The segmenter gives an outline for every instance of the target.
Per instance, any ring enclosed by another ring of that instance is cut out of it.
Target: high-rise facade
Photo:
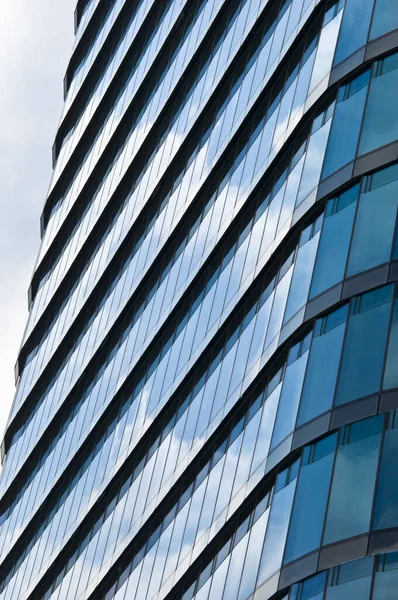
[[[79,0],[76,12],[76,40],[65,79],[65,106],[53,149],[54,173],[41,219],[42,241],[29,293],[30,315],[16,367],[17,390],[2,446],[3,469],[0,484],[0,600],[192,600],[295,600],[396,599],[398,585],[398,240],[396,233],[398,198],[398,6],[396,0]]]

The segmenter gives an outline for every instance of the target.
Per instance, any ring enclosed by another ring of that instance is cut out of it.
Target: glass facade
[[[17,387],[2,446],[3,466],[0,481],[0,600],[271,600],[393,599],[398,583],[398,262],[398,110],[398,9],[394,0],[79,0],[75,13],[76,38],[65,80],[65,104],[53,149],[54,171],[41,219],[42,241],[29,293],[30,313],[16,367]]]

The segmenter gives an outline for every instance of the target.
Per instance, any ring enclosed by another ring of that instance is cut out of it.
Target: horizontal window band
[[[225,546],[228,541],[256,508],[272,491],[278,476],[299,460],[304,448],[314,445],[340,432],[347,427],[329,429],[325,435],[318,436],[296,450],[290,453],[270,471],[264,475],[262,479],[230,518],[189,567],[179,581],[175,583],[172,589],[166,596],[166,600],[176,600],[182,598],[185,592],[191,589],[191,585],[198,579],[200,574]],[[94,591],[88,596],[89,600],[100,598],[111,598],[116,591],[120,588],[128,576],[124,574],[129,568],[130,563],[135,564],[132,560],[132,556],[137,555],[142,559],[135,539],[134,538],[96,587]],[[354,537],[321,547],[321,552],[335,547],[335,561],[330,566],[343,562],[338,555],[338,549],[350,539],[357,539],[363,536]],[[383,432],[388,430],[392,413],[387,413],[383,420]],[[287,563],[280,571],[287,571],[293,563]],[[354,419],[350,425],[360,422],[362,419],[360,415],[358,419]],[[326,565],[320,562],[317,570],[323,570]],[[278,588],[285,591],[286,583]],[[39,596],[32,595],[28,600],[33,600]],[[372,534],[376,537],[380,536],[379,531]],[[272,596],[274,600],[279,597],[279,593]],[[167,514],[167,507],[162,514]],[[117,583],[120,577],[121,582]]]
[[[374,181],[374,186],[375,184],[377,188],[381,183],[387,179],[387,181],[391,180],[391,177],[392,173],[391,169],[387,169],[387,172],[383,173],[382,177],[380,172],[379,172],[373,176],[371,180],[366,179],[366,191],[369,189],[373,189],[370,187],[370,181]],[[332,201],[333,207],[335,204],[335,200]],[[355,186],[356,189],[359,186]],[[395,169],[394,174],[396,170],[397,169]],[[344,202],[346,201],[345,199]]]
[[[194,298],[198,292],[194,289],[201,289],[204,284],[203,275],[209,272],[208,277],[212,277],[213,270],[218,268],[217,265],[228,250],[235,242],[241,228],[243,224],[250,221],[256,209],[257,203],[262,197],[266,196],[269,187],[273,185],[277,181],[279,177],[286,169],[286,163],[282,163],[276,171],[272,170],[270,178],[266,173],[265,181],[261,180],[258,187],[254,191],[252,195],[252,200],[248,201],[234,221],[235,225],[229,227],[220,241],[192,283],[191,293],[191,297]],[[288,155],[289,161],[294,154],[296,146],[300,147],[302,143],[302,138],[295,137],[295,144]],[[186,306],[188,296],[185,294],[182,300],[184,306]],[[129,321],[131,318],[131,308],[126,308]],[[99,364],[99,358],[97,354],[93,359],[95,364]],[[106,340],[105,346],[110,343]],[[82,389],[84,389],[84,384],[81,385]],[[66,403],[70,406],[70,402]],[[286,147],[284,151],[286,154]],[[293,235],[293,231],[290,235]]]
[[[235,141],[239,140],[240,147],[244,146],[246,139],[250,134],[251,128],[246,131],[247,125],[247,121],[245,121],[237,132],[236,135],[231,142],[224,155],[216,166],[217,172],[205,182],[203,189],[203,194],[207,195],[211,194],[211,186],[215,184],[213,180],[210,184],[210,180],[215,177],[219,180],[222,179],[223,174],[228,170],[228,161],[234,160],[235,154],[237,151],[234,145]],[[142,221],[138,220],[136,229],[135,226],[129,233],[128,235],[131,239],[137,232],[142,231],[143,225]],[[154,196],[159,195],[159,202],[161,202],[164,195],[164,192],[161,185],[155,191]],[[258,103],[261,107],[261,97],[259,101],[248,116],[248,119],[252,118],[258,111]],[[21,360],[33,349],[25,345],[21,356]],[[101,221],[103,226],[107,226],[112,217],[108,217],[105,221]],[[80,264],[82,269],[84,264],[86,264],[88,256],[83,258]],[[174,162],[177,169],[179,169],[178,161],[179,157],[178,154]],[[187,152],[187,148],[182,148],[181,153],[183,154]],[[19,372],[21,372],[23,363],[19,363]],[[225,163],[224,172],[219,165]],[[181,230],[178,231],[178,236],[181,236]],[[151,216],[144,215],[150,220]],[[113,208],[115,204],[111,203],[111,207]],[[111,267],[115,272],[115,266]],[[189,216],[185,221],[187,224]],[[65,296],[65,289],[62,295]],[[188,215],[190,209],[188,209],[187,214]],[[125,240],[128,245],[127,239]]]
[[[73,179],[73,169],[76,170],[96,138],[104,125],[117,100],[123,92],[131,75],[139,64],[140,60],[172,4],[172,0],[166,0],[160,4],[155,2],[148,12],[132,41],[114,76],[104,92],[103,96],[89,122],[86,129],[79,138],[75,149],[65,165],[47,199],[42,214],[41,224],[43,237],[45,227],[53,209],[67,188],[69,180]],[[75,134],[74,130],[83,116],[86,109],[96,92],[108,69],[119,46],[117,42],[123,43],[123,37],[134,19],[142,1],[138,2],[127,0],[102,47],[99,51],[60,124],[53,146],[53,167],[57,166],[56,162],[63,147],[71,135]],[[179,21],[172,30],[173,34],[172,44],[178,41],[178,37],[183,24]],[[195,5],[193,4],[190,13],[191,21],[195,16]],[[170,35],[165,43],[170,43]],[[144,90],[144,98],[149,94]],[[47,203],[49,207],[47,215]],[[166,57],[168,52],[166,48]]]
[[[101,101],[71,156],[60,174],[58,179],[46,200],[41,218],[42,234],[47,226],[53,209],[66,192],[72,181],[74,172],[78,169],[102,128],[115,103],[127,84],[132,73],[139,63],[142,55],[156,30],[156,26],[160,23],[171,4],[172,0],[167,0],[152,6],[133,40],[114,77],[108,86]],[[63,120],[58,130],[54,144],[53,155],[56,160],[66,137],[78,122],[96,89],[99,78],[106,70],[109,56],[109,48],[115,41],[111,33],[100,51]],[[203,4],[203,0],[190,0],[189,18],[177,21],[166,40],[162,54],[158,55],[140,87],[140,93],[136,95],[136,102],[143,104],[152,92],[150,86],[157,82],[162,71],[168,64],[169,59],[182,40],[185,32],[189,30],[190,24],[194,21],[198,8]],[[118,128],[120,139],[118,143],[120,148],[123,136],[127,135],[130,124],[126,115]],[[126,2],[124,9],[134,17],[135,3]],[[118,18],[114,26],[128,26],[129,22]],[[139,115],[140,107],[133,107],[126,114],[131,113],[133,108]]]
[[[209,188],[208,185],[206,187],[206,191],[202,193],[204,193],[205,194],[201,197],[207,199],[207,196],[208,198],[207,192],[209,192]],[[210,184],[209,184],[209,181],[205,183],[210,185],[214,185],[214,182],[213,182]],[[219,182],[216,182],[216,186],[217,184]],[[196,205],[199,206],[199,205],[200,204]],[[210,195],[211,197],[211,194]],[[54,366],[54,363],[53,364]]]
[[[79,24],[82,17],[88,5],[89,1],[90,0],[78,0],[76,7],[77,20],[77,24]]]
[[[197,78],[211,54],[215,40],[220,41],[229,19],[233,17],[235,9],[240,6],[241,0],[233,0],[226,8],[221,10],[190,63],[184,80],[179,82],[159,115],[150,135],[144,143],[119,186],[119,192],[128,193],[135,184],[150,158],[178,114],[183,102],[193,89]],[[151,91],[159,78],[158,62],[161,66],[167,64],[172,53],[170,49],[164,53],[153,66],[144,81],[144,86],[120,123],[108,147],[108,153],[99,162],[88,181],[80,196],[86,198],[85,202],[89,201],[96,192],[106,170],[134,125],[146,103]],[[213,111],[218,102],[217,94],[221,100],[226,97],[234,83],[240,76],[245,63],[261,42],[264,28],[273,23],[273,18],[281,0],[273,0],[273,11],[265,9],[254,27],[258,34],[250,37],[242,46],[208,103],[207,111],[203,111],[191,136],[185,141],[188,146],[194,145],[202,121],[212,123],[207,114],[208,109]],[[32,279],[31,296],[35,296],[40,281],[50,269],[54,258],[58,257],[64,243],[59,238],[66,240],[84,213],[85,206],[79,206],[75,204],[53,243],[53,250],[44,257]],[[198,0],[191,0],[191,16],[195,15],[192,7],[202,5]],[[119,207],[124,198],[113,198],[111,203]],[[169,44],[174,44],[179,37],[174,33],[169,39]],[[180,30],[187,23],[184,18],[178,26]],[[50,196],[61,196],[55,188]],[[166,173],[164,178],[169,181],[171,174]],[[150,83],[146,91],[146,81]],[[127,69],[126,78],[131,70]],[[81,156],[76,165],[80,165]],[[49,196],[50,203],[55,204],[54,203]],[[190,152],[186,148],[185,153]],[[193,136],[194,140],[189,139]]]
[[[23,363],[21,364],[20,365],[20,361],[18,361],[18,369],[20,373],[22,368]],[[29,345],[27,348],[27,353],[28,355],[32,348],[32,347],[29,348]],[[65,297],[65,291],[61,294],[60,295],[62,298]],[[22,352],[21,358],[23,361],[23,354]],[[50,312],[49,310],[48,312]]]
[[[74,75],[82,62],[89,52],[99,33],[102,26],[108,17],[114,4],[113,0],[99,0],[98,4],[86,26],[85,30],[74,51],[70,59],[64,79],[64,83],[65,97]],[[76,29],[79,25],[85,9],[80,8],[78,3],[75,11]],[[140,0],[133,0],[138,3]]]
[[[350,419],[346,420],[347,423],[351,421],[356,418],[364,418],[369,415],[363,413],[363,411],[355,409],[353,413],[351,410],[351,415]],[[294,337],[297,340],[298,335],[303,336],[303,331],[308,330],[308,323],[295,332]],[[254,389],[258,392],[258,383],[259,375],[253,384],[250,388],[250,393]],[[330,429],[335,428],[336,426],[336,422],[332,416]],[[360,406],[360,401],[357,401],[346,406],[355,406],[353,407]],[[381,412],[385,411],[386,407],[385,402],[381,406]],[[270,363],[268,363],[265,369],[268,373],[270,369]],[[106,496],[109,501],[109,494],[110,493],[106,492]],[[235,408],[231,413],[231,415],[235,414]],[[390,400],[389,408],[390,410],[392,406]],[[286,347],[284,344],[284,350],[286,355]],[[244,398],[248,397],[247,396],[246,392],[243,397]],[[237,410],[239,411],[240,404],[239,402]],[[340,419],[339,427],[342,424]],[[369,414],[374,414],[374,410]],[[324,430],[320,433],[324,434]],[[309,441],[307,438],[306,443]],[[270,377],[267,378],[270,379]],[[291,344],[291,339],[290,342]],[[277,364],[279,363],[274,363]],[[336,409],[339,410],[341,409]],[[228,418],[229,420],[229,415]],[[123,468],[124,470],[124,465]]]

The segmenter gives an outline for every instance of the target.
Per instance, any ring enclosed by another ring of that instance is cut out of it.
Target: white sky
[[[73,42],[73,16],[76,0],[2,0],[0,12],[0,285],[0,442],[14,393],[14,366],[27,318],[27,293],[39,244],[39,219],[51,175],[51,150],[62,108],[63,79]]]

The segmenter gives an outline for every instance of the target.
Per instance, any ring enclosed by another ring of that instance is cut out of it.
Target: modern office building
[[[16,367],[17,391],[2,445],[3,470],[0,485],[0,600],[347,600],[396,600],[398,583],[398,244],[396,233],[398,196],[398,3],[392,0],[79,0],[76,11],[76,40],[65,78],[65,105],[53,150],[54,172],[41,220],[42,242],[29,293],[30,314]]]

